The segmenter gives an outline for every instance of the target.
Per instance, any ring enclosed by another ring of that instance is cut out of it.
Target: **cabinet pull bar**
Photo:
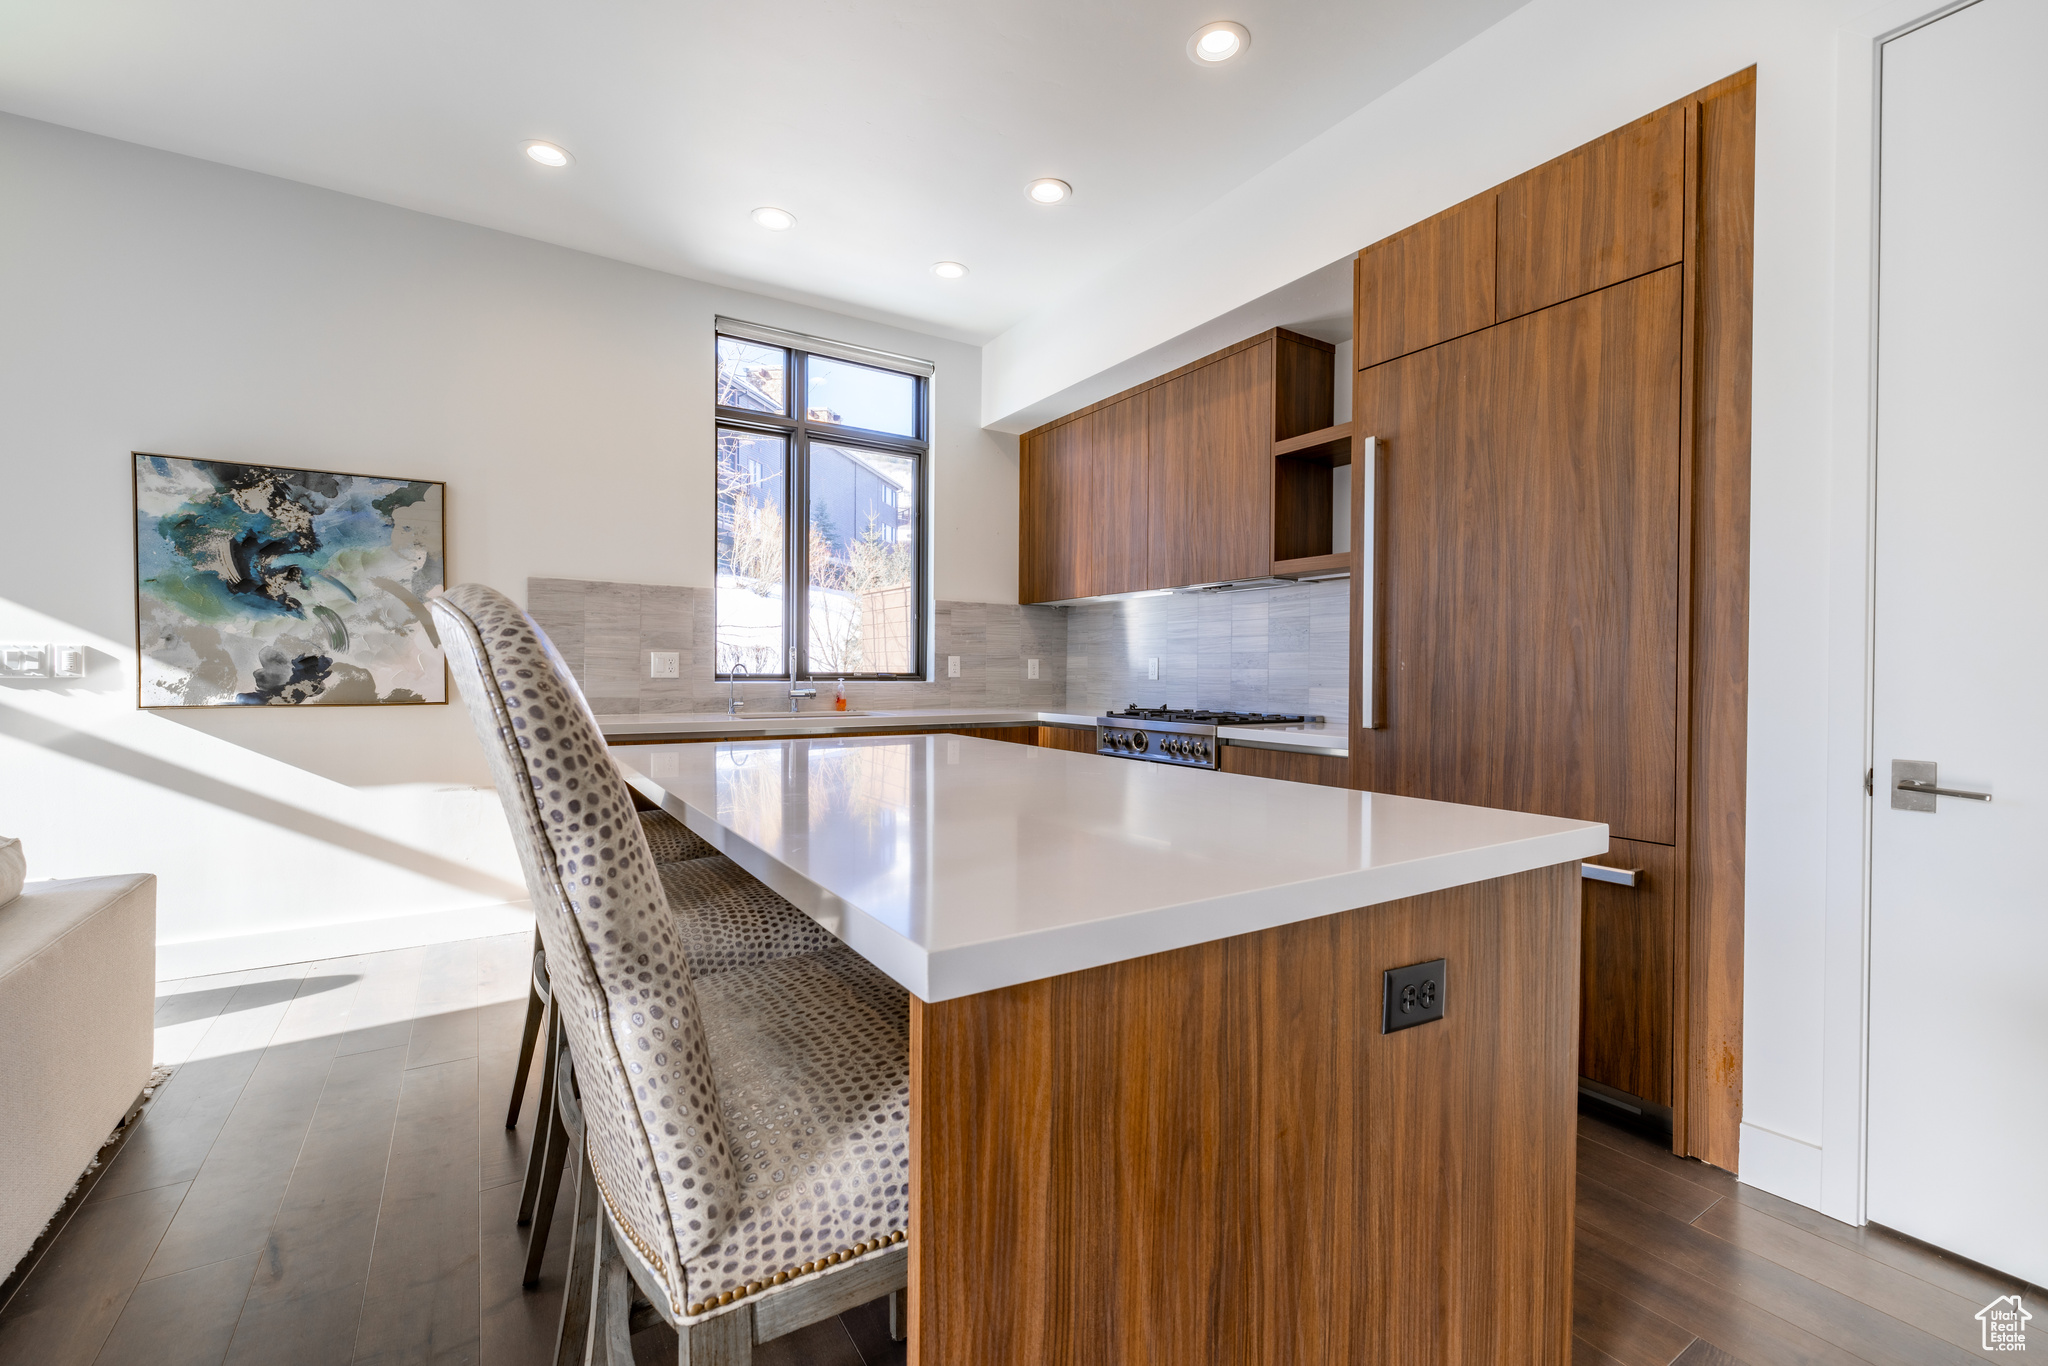
[[[1588,863],[1581,863],[1581,879],[1611,883],[1622,886],[1635,887],[1640,885],[1643,870],[1639,868],[1618,868]]]

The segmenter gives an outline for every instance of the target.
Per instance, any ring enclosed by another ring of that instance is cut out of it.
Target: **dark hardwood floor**
[[[159,1059],[178,1070],[0,1312],[0,1366],[430,1363],[545,1364],[559,1303],[570,1209],[562,1203],[539,1290],[519,1289],[525,1234],[513,1224],[534,1102],[515,1132],[502,1128],[524,998],[527,939],[517,936],[161,984],[156,1018]],[[1591,1113],[1580,1122],[1575,1327],[1578,1366],[1947,1363],[1979,1356],[1975,1312],[1995,1296],[2027,1288],[1875,1228],[1855,1229],[1765,1194]],[[878,1303],[772,1343],[756,1353],[763,1366],[868,1366],[904,1360]],[[674,1361],[674,1334],[657,1326],[634,1340],[640,1361]]]

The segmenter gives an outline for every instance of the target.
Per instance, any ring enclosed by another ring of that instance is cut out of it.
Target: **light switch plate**
[[[947,660],[947,677],[952,678],[957,678],[961,676],[960,657],[956,655],[948,655]]]
[[[679,678],[679,651],[651,651],[649,655],[649,676],[653,678]]]
[[[1155,657],[1148,657],[1148,680],[1158,680],[1160,676],[1159,658]]]
[[[50,678],[71,679],[84,678],[87,673],[87,651],[83,645],[58,643],[49,646],[46,661]]]
[[[1039,679],[1039,661],[1036,659],[1027,659],[1027,679],[1034,680]]]
[[[40,643],[6,642],[0,644],[0,677],[13,678],[43,678],[49,676],[48,667],[49,654],[47,645]]]

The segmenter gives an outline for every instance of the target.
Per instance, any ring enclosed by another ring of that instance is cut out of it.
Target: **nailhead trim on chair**
[[[762,1291],[817,1272],[906,1240],[908,1231],[899,1229],[872,1240],[857,1242],[850,1247],[800,1264],[776,1273],[767,1281],[755,1281],[722,1293],[714,1299],[691,1304],[686,1311],[688,1316],[695,1317],[723,1307]]]

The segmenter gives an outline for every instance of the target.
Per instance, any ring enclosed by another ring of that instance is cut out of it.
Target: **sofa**
[[[153,1059],[156,881],[150,874],[21,883],[20,845],[0,839],[0,1155],[0,1279],[16,1266],[149,1082]]]

